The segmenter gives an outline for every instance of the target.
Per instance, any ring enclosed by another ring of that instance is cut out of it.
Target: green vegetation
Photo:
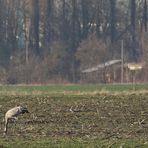
[[[148,89],[148,84],[135,84],[137,85],[129,84],[122,84],[124,85],[118,84],[112,84],[108,85],[102,84],[81,84],[75,85],[70,84],[68,85],[1,85],[0,88],[0,93],[20,93],[18,94],[27,93],[25,94],[39,93],[52,94],[56,93],[56,94],[68,92],[66,93],[90,93],[111,92],[123,92],[128,91],[126,92],[133,91],[147,91]]]
[[[113,141],[108,140],[92,139],[84,138],[86,139],[78,138],[48,138],[50,139],[31,141],[16,141],[16,139],[14,143],[14,141],[9,142],[3,141],[3,142],[1,141],[2,144],[0,145],[1,147],[18,148],[22,147],[25,148],[48,148],[50,147],[55,148],[59,147],[60,148],[87,148],[85,147],[92,148],[102,148],[107,147],[116,148],[122,147],[127,148],[125,147],[132,148],[138,147],[141,148],[147,148],[148,144],[147,142],[143,140],[144,141],[139,141],[139,139],[135,140],[111,140]]]
[[[46,86],[0,86],[1,93],[0,94],[0,135],[0,147],[17,148],[41,148],[51,147],[70,148],[107,148],[124,148],[128,147],[133,148],[137,147],[144,148],[148,147],[148,106],[147,85],[136,85],[136,91],[131,92],[127,90],[132,90],[132,85],[85,85],[50,85]],[[9,124],[8,133],[5,137],[3,133],[4,124],[2,120],[6,111],[10,108],[19,104],[26,105],[31,113],[30,115],[27,114],[20,116],[15,127],[13,123]],[[98,93],[100,91],[103,93]]]

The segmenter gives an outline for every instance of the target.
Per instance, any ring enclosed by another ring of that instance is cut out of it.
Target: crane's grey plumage
[[[5,117],[5,125],[4,132],[7,133],[7,130],[9,121],[15,120],[14,121],[16,120],[18,115],[26,113],[29,113],[28,109],[26,107],[18,106],[13,108],[12,108],[6,112]]]

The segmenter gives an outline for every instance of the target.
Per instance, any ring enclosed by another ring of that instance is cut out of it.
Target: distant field
[[[121,84],[123,85],[117,84],[106,84],[108,85],[102,84],[82,84],[74,85],[70,84],[72,85],[1,85],[0,88],[0,93],[27,93],[25,94],[40,93],[50,94],[59,93],[92,93],[109,92],[121,92],[138,91],[148,91],[148,84],[138,84],[134,85],[130,84]]]
[[[148,148],[148,97],[147,93],[148,89],[148,85],[138,85],[133,89],[133,85],[50,85],[46,86],[0,86],[0,136],[0,147],[31,148],[50,148],[48,147],[57,148],[87,148],[85,147],[94,148],[136,148],[134,147],[144,148]],[[8,135],[4,137],[3,132],[4,125],[3,121],[4,113],[10,108],[20,104],[27,105],[31,113],[30,115],[24,115],[19,117],[15,128],[13,123],[9,125]]]

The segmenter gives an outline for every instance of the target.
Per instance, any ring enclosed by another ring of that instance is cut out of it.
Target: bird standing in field
[[[5,125],[4,129],[5,135],[7,133],[8,125],[9,121],[16,121],[18,115],[26,113],[29,113],[28,109],[26,107],[18,106],[13,108],[12,108],[6,112],[5,117]]]

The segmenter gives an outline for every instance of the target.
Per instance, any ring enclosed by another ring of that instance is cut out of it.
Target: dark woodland
[[[121,76],[122,78],[122,82],[133,82],[132,76],[136,76],[138,82],[148,82],[148,70],[147,66],[148,54],[148,42],[147,25],[148,19],[147,0],[67,0],[0,0],[0,82],[2,84],[37,84],[60,83],[116,83],[121,82]],[[106,62],[106,61],[121,60],[122,64],[113,65],[87,73],[83,73],[83,70],[91,68]],[[142,63],[142,69],[130,71],[127,67],[128,63]],[[128,72],[128,79],[127,76],[127,70]]]

